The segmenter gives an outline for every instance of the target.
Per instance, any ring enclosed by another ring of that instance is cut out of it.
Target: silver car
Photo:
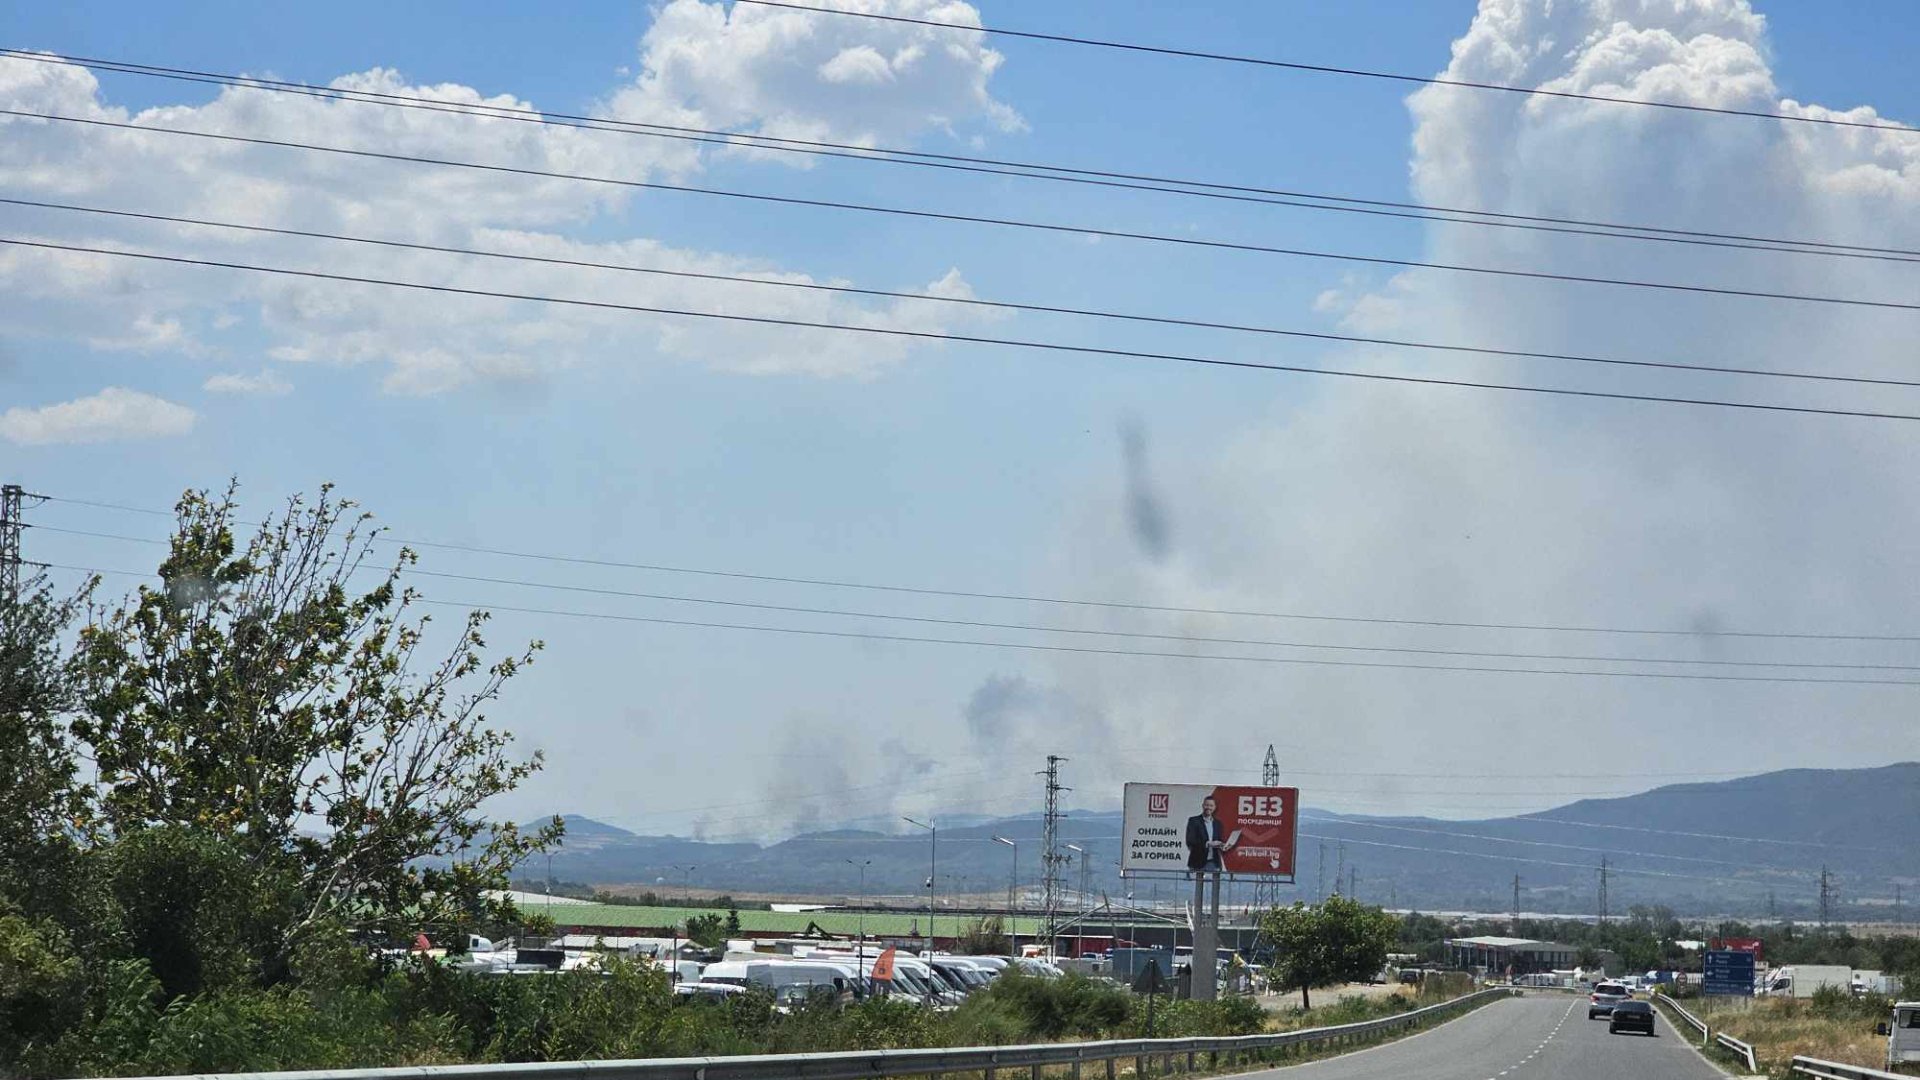
[[[1610,1017],[1615,1005],[1632,998],[1632,992],[1623,984],[1611,982],[1603,982],[1595,985],[1591,995],[1588,1015],[1590,1020],[1602,1017]]]

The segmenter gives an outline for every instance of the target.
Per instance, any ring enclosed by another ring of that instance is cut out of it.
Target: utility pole
[[[1326,897],[1325,877],[1326,847],[1324,840],[1318,844],[1318,869],[1317,886],[1318,900],[1323,901]]]
[[[1348,898],[1357,900],[1357,867],[1351,866],[1348,869],[1348,886],[1346,894]]]
[[[1775,891],[1772,889],[1768,889],[1768,916],[1770,922],[1777,922],[1777,904]]]
[[[1607,920],[1609,913],[1608,882],[1609,870],[1609,861],[1604,855],[1599,870],[1598,903],[1598,923],[1603,926]]]
[[[928,958],[933,955],[935,948],[934,916],[935,912],[935,885],[937,878],[937,823],[931,817],[928,822],[923,822],[907,817],[902,817],[907,823],[926,830],[930,833],[930,868],[926,884],[929,895],[929,919],[926,938]]]
[[[1894,924],[1904,926],[1903,893],[1902,886],[1896,882],[1894,889]]]
[[[1820,876],[1818,914],[1820,930],[1824,934],[1829,930],[1834,896],[1834,890],[1829,869],[1823,865]]]
[[[1078,854],[1081,862],[1079,895],[1075,908],[1077,913],[1075,922],[1076,930],[1076,942],[1073,955],[1077,958],[1085,952],[1084,940],[1087,921],[1091,918],[1092,910],[1088,894],[1090,875],[1089,852],[1078,844],[1065,844],[1064,848]]]
[[[1340,893],[1341,883],[1346,874],[1346,867],[1344,855],[1344,841],[1339,841],[1337,845],[1337,861],[1335,879],[1335,894]]]
[[[1513,894],[1512,905],[1512,915],[1513,933],[1517,938],[1520,913],[1520,890],[1522,878],[1517,873],[1512,880],[1512,890]]]
[[[846,858],[846,862],[857,867],[860,881],[859,891],[860,903],[857,955],[857,970],[865,973],[864,952],[865,943],[864,920],[865,908],[867,904],[864,881],[864,875],[872,859],[857,861]]]
[[[1046,769],[1039,774],[1045,778],[1045,805],[1042,852],[1043,874],[1043,924],[1046,937],[1044,948],[1048,957],[1055,955],[1055,936],[1058,906],[1063,887],[1061,869],[1071,858],[1059,850],[1060,793],[1070,790],[1059,783],[1059,765],[1069,759],[1056,755],[1048,755]]]
[[[1008,913],[1009,961],[1012,962],[1018,956],[1017,937],[1017,890],[1018,868],[1018,842],[1012,839],[996,835],[991,838],[996,842],[1008,846],[1012,852],[1008,890]]]

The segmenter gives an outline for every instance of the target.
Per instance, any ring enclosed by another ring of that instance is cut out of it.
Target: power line
[[[1474,665],[1442,665],[1294,657],[1256,656],[1135,649],[1116,649],[975,639],[940,638],[858,631],[773,626],[582,611],[426,599],[420,602],[449,607],[692,628],[730,630],[795,636],[960,646],[1085,655],[1108,655],[1206,661],[1353,668],[1611,678],[1661,679],[1815,685],[1920,686],[1919,680],[1852,678],[1816,678],[1789,676],[1727,675],[1655,672],[1590,671],[1573,669],[1515,668]],[[47,566],[75,571],[151,578],[150,573],[53,564]]]
[[[1195,607],[980,591],[954,590],[819,578],[788,576],[531,552],[409,538],[378,537],[384,542],[407,546],[546,562],[807,586],[842,588],[900,594],[1165,613],[1398,626],[1651,636],[1722,637],[1743,639],[1908,642],[1920,642],[1920,635],[1892,635],[1615,627],[1406,619]],[[107,501],[47,495],[47,501],[172,519],[174,512]]]
[[[410,95],[96,58],[0,48],[0,56],[40,63],[80,66],[119,73],[346,102],[723,146],[742,146],[785,153],[1112,188],[1293,208],[1468,225],[1701,246],[1901,262],[1920,261],[1919,250],[1523,214],[1197,180],[966,155],[946,154],[572,114],[477,102],[449,102]]]
[[[1231,323],[1199,319],[855,287],[681,270],[373,237],[7,197],[0,197],[0,204],[118,218],[221,229],[257,234],[343,242],[393,249],[478,257],[536,264],[622,272],[681,279],[723,282],[825,293],[917,301],[988,309],[1063,315],[1190,328],[1453,353],[1567,361],[1592,364],[1666,370],[1917,388],[1920,381],[1739,367],[1602,357],[1589,355],[1468,346]]]
[[[1519,652],[1340,644],[1115,630],[923,616],[660,593],[429,570],[416,567],[407,572],[424,577],[594,595],[778,612],[974,628],[1220,645],[1472,658],[1626,664],[1633,663],[1774,669],[1860,670],[1918,672],[1918,665],[1738,660]],[[42,525],[44,532],[164,546],[165,540]]]
[[[1543,394],[1547,395],[1867,419],[1920,421],[1920,415],[1862,410],[1849,410],[1631,393],[1542,387],[1291,365],[1184,354],[1086,346],[1008,338],[695,310],[483,289],[314,271],[0,236],[0,244],[309,279],[372,285],[432,293],[527,301],[585,308],[796,328],[817,329],[918,340],[970,343],[1068,354],[1165,361],[1234,369],[1332,376],[1378,382]]]
[[[1644,289],[1690,294],[1823,304],[1890,310],[1920,310],[1920,303],[1744,289],[1683,283],[1581,275],[1363,255],[1233,241],[910,208],[578,174],[433,157],[103,120],[12,109],[0,109],[0,115],[108,128],[395,161],[618,186],[635,189],[677,192],[769,204],[836,210],[1060,234],[1129,240],[1201,249],[1334,261],[1408,269],[1423,269],[1505,278]]]
[[[994,35],[1005,37],[1271,68],[1425,85],[1439,86],[1669,110],[1908,133],[1917,130],[1897,123],[1863,121],[1610,96],[1503,84],[1290,61],[1065,35],[946,22],[866,11],[824,8],[776,0],[737,0],[742,3],[768,7]]]

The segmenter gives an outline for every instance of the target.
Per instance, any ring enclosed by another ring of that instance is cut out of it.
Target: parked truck
[[[1769,976],[1763,991],[1766,995],[1800,998],[1811,998],[1821,987],[1832,987],[1844,994],[1851,994],[1853,971],[1848,965],[1791,965],[1775,969]]]
[[[1859,997],[1870,995],[1876,995],[1892,997],[1899,994],[1903,980],[1900,975],[1871,970],[1856,970],[1853,975],[1851,988],[1854,996]]]

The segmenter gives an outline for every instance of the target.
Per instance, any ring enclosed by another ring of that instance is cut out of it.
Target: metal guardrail
[[[1713,1038],[1720,1045],[1736,1055],[1744,1062],[1749,1073],[1757,1073],[1759,1069],[1753,1047],[1749,1044],[1724,1033],[1714,1033]]]
[[[1198,1055],[1209,1054],[1211,1065],[1248,1063],[1310,1047],[1353,1044],[1455,1015],[1512,992],[1503,988],[1484,990],[1394,1016],[1350,1024],[1263,1035],[1108,1041],[963,1048],[944,1048],[750,1056],[525,1063],[220,1074],[145,1080],[868,1080],[977,1072],[992,1080],[999,1070],[1025,1068],[1033,1080],[1039,1080],[1045,1067],[1068,1067],[1073,1080],[1081,1080],[1085,1064],[1104,1065],[1105,1080],[1116,1080],[1119,1061],[1132,1059],[1137,1080],[1148,1080],[1158,1062],[1160,1075],[1199,1069]]]
[[[1803,1056],[1795,1056],[1791,1062],[1791,1071],[1796,1074],[1833,1080],[1912,1080],[1894,1073],[1864,1067],[1832,1062]]]
[[[1709,1025],[1665,993],[1655,995],[1694,1030],[1701,1038],[1704,1046],[1709,1039],[1739,1057],[1745,1064],[1749,1073],[1757,1073],[1759,1069],[1753,1046],[1722,1032],[1710,1033]]]
[[[1662,993],[1655,995],[1684,1020],[1703,1040],[1707,1037],[1709,1030],[1708,1025],[1682,1006],[1674,998]]]

